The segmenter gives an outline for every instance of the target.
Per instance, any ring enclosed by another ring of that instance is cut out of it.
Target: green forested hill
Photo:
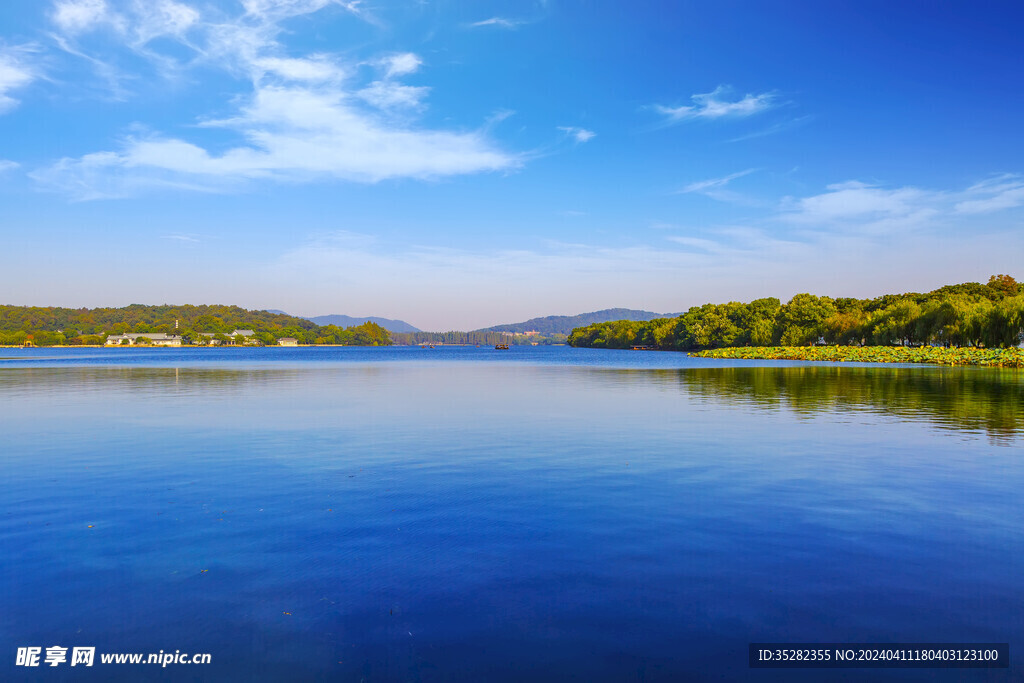
[[[155,332],[177,333],[187,337],[203,332],[229,334],[237,329],[253,330],[262,343],[273,344],[278,337],[294,337],[302,343],[377,345],[390,344],[390,338],[386,330],[372,323],[344,329],[332,325],[320,326],[306,319],[261,310],[256,311],[225,305],[148,305],[135,304],[122,308],[74,309],[55,307],[0,306],[0,344],[20,344],[30,341],[36,345],[73,344],[101,344],[107,335],[128,332],[148,333]]]
[[[969,283],[945,286],[928,293],[887,294],[873,299],[833,298],[804,293],[795,295],[786,305],[775,298],[765,298],[746,303],[707,304],[692,308],[681,316],[638,322],[624,320],[594,324],[572,330],[568,342],[573,346],[603,348],[627,348],[638,345],[668,350],[695,350],[744,346],[798,346],[816,343],[839,344],[902,345],[937,344],[956,346],[1010,347],[1020,345],[1024,331],[1024,292],[1015,279],[1007,275],[993,275],[987,284]]]
[[[234,329],[252,329],[256,323],[275,324],[283,327],[293,325],[309,329],[315,328],[315,324],[304,319],[265,311],[250,311],[236,306],[218,305],[151,305],[134,304],[121,308],[74,309],[55,307],[0,306],[0,332],[24,329],[58,330],[79,329],[86,333],[98,333],[119,325],[128,327],[124,331],[133,331],[135,326],[159,327],[164,326],[173,329],[177,320],[181,327],[209,327],[211,331],[228,332]],[[167,331],[153,329],[145,331]]]

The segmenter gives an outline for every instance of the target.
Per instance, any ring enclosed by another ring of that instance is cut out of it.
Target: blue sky
[[[144,303],[228,303],[308,315],[335,313],[401,318],[423,329],[468,329],[533,317],[621,306],[673,313],[695,304],[812,292],[837,296],[872,296],[891,291],[919,291],[1005,272],[1021,277],[1024,260],[1023,10],[1018,3],[775,2],[605,3],[561,0],[501,2],[274,0],[10,0],[0,10],[0,303],[96,307]]]

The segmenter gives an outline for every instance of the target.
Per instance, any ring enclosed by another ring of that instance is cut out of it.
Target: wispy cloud
[[[375,108],[382,110],[413,109],[420,109],[423,105],[423,101],[430,89],[424,86],[409,86],[388,81],[376,81],[356,93],[359,97]]]
[[[260,79],[259,69],[263,71],[263,75],[271,75],[287,81],[308,82],[312,83],[334,81],[339,81],[349,76],[349,71],[340,65],[328,55],[315,54],[305,58],[263,57],[252,60],[255,78]]]
[[[758,170],[751,168],[722,177],[693,182],[681,189],[678,193],[705,193],[716,188],[720,188],[725,186],[735,179],[746,176]]]
[[[798,128],[809,123],[814,120],[814,116],[809,115],[799,117],[779,122],[765,128],[729,139],[727,142],[733,143],[772,135]]]
[[[377,64],[384,68],[386,77],[402,76],[416,72],[423,63],[420,57],[413,53],[401,53],[386,56],[376,61]]]
[[[223,129],[245,143],[216,151],[198,142],[157,133],[128,135],[113,149],[63,159],[30,175],[42,184],[82,200],[123,197],[162,187],[208,192],[236,191],[255,179],[298,183],[326,178],[367,183],[402,177],[426,179],[515,168],[522,157],[503,151],[489,139],[486,123],[476,130],[446,130],[419,126],[413,116],[423,109],[430,87],[406,85],[400,79],[418,71],[423,63],[419,56],[409,52],[386,54],[373,60],[347,64],[341,56],[321,53],[289,54],[279,39],[283,19],[313,13],[333,5],[362,18],[359,3],[330,0],[243,0],[242,16],[208,18],[193,7],[169,0],[147,3],[124,3],[116,9],[103,0],[64,0],[56,5],[51,19],[67,41],[102,26],[111,26],[123,45],[161,68],[187,68],[193,63],[217,67],[248,83],[248,91],[223,103],[235,110],[230,117],[199,119],[198,124],[209,130]],[[181,49],[164,54],[156,50],[158,35],[194,53],[193,62],[181,61]],[[377,80],[359,82],[360,66],[375,69]]]
[[[37,73],[35,68],[29,65],[27,57],[33,51],[30,45],[4,49],[0,47],[0,114],[13,109],[19,102],[7,93],[28,85],[37,78]]]
[[[161,235],[161,239],[176,241],[186,243],[199,243],[200,239],[189,235],[177,234]]]
[[[119,35],[133,49],[139,50],[157,38],[168,37],[183,40],[190,30],[200,25],[201,13],[192,6],[172,0],[150,0],[122,5],[121,12],[106,0],[57,0],[50,16],[56,29],[67,39],[75,39],[93,31],[108,29]],[[149,53],[153,57],[158,57],[157,53]]]
[[[801,198],[788,197],[783,199],[777,219],[786,223],[811,229],[852,231],[861,234],[892,234],[899,231],[924,231],[947,225],[955,225],[968,215],[1012,210],[1024,206],[1024,176],[1016,174],[1003,174],[971,185],[963,190],[937,190],[909,186],[889,187],[857,181],[848,181],[827,186],[825,192]]]
[[[700,194],[719,201],[738,203],[752,203],[747,197],[726,188],[730,183],[739,178],[755,173],[759,169],[751,168],[722,177],[693,182],[678,190],[676,194]]]
[[[79,34],[92,30],[101,25],[108,24],[117,27],[120,23],[120,17],[109,8],[105,0],[60,0],[54,4],[51,19],[62,32],[69,34]]]
[[[827,185],[827,192],[797,199],[787,197],[783,202],[782,218],[791,223],[820,228],[828,228],[838,226],[855,226],[862,232],[880,233],[920,226],[935,218],[948,209],[950,203],[948,194],[912,187],[886,188],[855,181]]]
[[[488,19],[475,22],[468,25],[471,27],[495,27],[509,29],[515,29],[523,25],[527,22],[523,20],[512,19],[494,16]]]
[[[424,99],[431,88],[424,86],[407,86],[394,79],[398,77],[415,73],[423,63],[419,56],[412,53],[402,53],[387,56],[376,61],[375,64],[384,71],[383,79],[374,81],[357,93],[360,98],[378,109],[393,112],[399,110],[422,109]]]
[[[2,174],[11,171],[20,167],[19,163],[9,160],[0,159],[0,174]]]
[[[595,132],[579,127],[570,127],[560,126],[556,128],[561,131],[578,143],[584,143],[590,140],[596,136]]]
[[[772,92],[753,94],[749,93],[738,99],[730,97],[731,89],[727,86],[720,86],[711,92],[691,95],[691,99],[695,104],[671,107],[662,105],[653,105],[653,109],[664,116],[667,123],[675,123],[695,119],[741,118],[752,116],[777,106],[777,95]]]
[[[725,253],[728,249],[724,244],[718,241],[709,239],[683,236],[669,236],[665,238],[669,241],[687,248],[693,250],[714,254],[718,254]]]
[[[509,168],[517,163],[515,158],[497,149],[479,133],[394,129],[350,107],[339,92],[317,92],[298,87],[261,87],[235,118],[216,124],[241,133],[250,143],[215,155],[198,145],[181,139],[156,137],[127,139],[119,151],[95,153],[76,159],[65,158],[52,167],[33,173],[35,179],[67,192],[81,200],[129,196],[141,190],[162,186],[203,191],[228,191],[237,189],[239,181],[262,179],[293,182],[327,177],[368,183],[396,177],[429,178]]]
[[[248,16],[267,22],[277,22],[292,17],[314,13],[329,6],[335,6],[366,19],[369,13],[363,7],[363,3],[358,0],[241,0],[241,4],[245,9]]]
[[[964,194],[966,198],[955,204],[955,211],[962,214],[970,214],[985,213],[1012,208],[1024,205],[1024,176],[1013,174],[1004,174],[973,185],[966,190]]]

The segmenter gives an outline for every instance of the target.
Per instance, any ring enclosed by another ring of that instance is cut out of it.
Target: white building
[[[150,345],[158,346],[177,347],[182,345],[181,337],[177,335],[162,333],[125,333],[120,335],[111,335],[106,338],[105,345],[109,346],[130,345],[138,345],[140,337],[148,340]]]

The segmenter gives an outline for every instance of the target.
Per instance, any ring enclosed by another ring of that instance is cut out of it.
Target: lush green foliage
[[[749,346],[798,346],[820,343],[846,345],[910,346],[932,344],[955,347],[1016,347],[1024,337],[1024,293],[1014,279],[1006,275],[996,275],[985,285],[974,283],[946,286],[926,294],[913,293],[886,295],[870,300],[822,297],[809,294],[798,294],[785,304],[772,297],[745,303],[708,304],[692,308],[681,316],[641,322],[623,320],[594,324],[573,330],[568,340],[572,346],[600,348],[628,348],[634,346],[648,346],[665,350],[697,350]]]
[[[342,329],[334,325],[329,325],[317,328],[316,337],[313,343],[353,346],[386,346],[392,343],[389,331],[376,323],[368,321],[360,325]]]
[[[814,361],[924,363],[948,365],[976,365],[1020,368],[1024,366],[1024,348],[950,348],[926,346],[915,347],[899,346],[799,346],[795,347],[736,347],[693,352],[693,356],[707,358],[795,360]]]
[[[200,333],[214,333],[218,342],[243,341],[227,337],[236,330],[253,330],[258,342],[272,346],[280,337],[294,337],[302,344],[387,345],[391,343],[390,335],[383,327],[371,322],[344,329],[331,325],[321,327],[306,319],[263,311],[252,311],[233,306],[168,306],[149,306],[134,304],[124,308],[74,309],[47,307],[0,306],[0,345],[21,345],[29,342],[37,346],[103,344],[107,335],[129,333],[175,333],[194,343],[204,344],[210,341]]]

